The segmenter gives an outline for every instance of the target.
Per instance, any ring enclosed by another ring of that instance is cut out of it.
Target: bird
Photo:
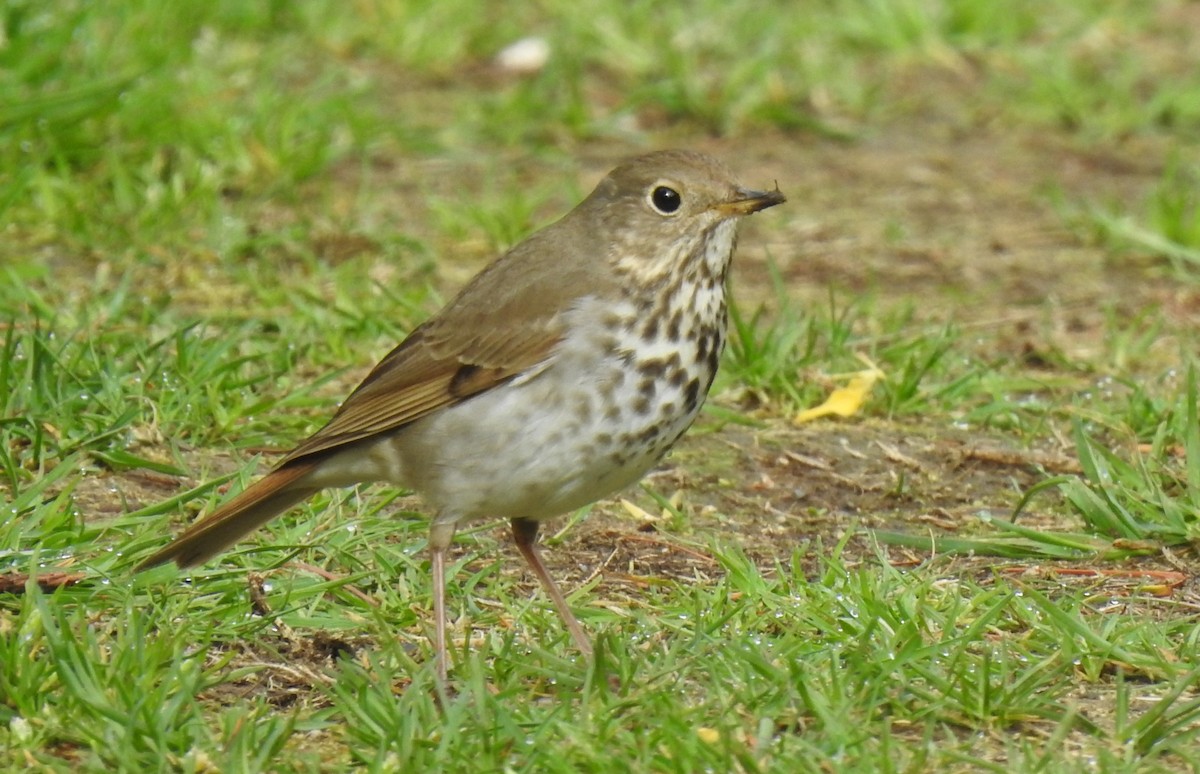
[[[435,621],[434,659],[439,682],[447,680],[445,559],[458,525],[478,518],[507,518],[517,548],[556,609],[581,654],[591,658],[592,644],[545,565],[537,541],[540,522],[578,509],[632,485],[657,464],[695,420],[713,382],[726,339],[728,274],[741,218],[786,201],[779,189],[760,191],[741,187],[727,166],[705,153],[666,149],[637,156],[613,168],[583,201],[559,220],[531,235],[485,267],[442,309],[415,329],[381,360],[320,429],[300,443],[267,474],[205,516],[136,567],[138,571],[172,561],[182,568],[200,565],[279,514],[325,488],[380,482],[417,492],[433,512],[428,540]]]

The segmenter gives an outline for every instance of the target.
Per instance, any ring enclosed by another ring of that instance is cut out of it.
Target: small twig
[[[1075,474],[1082,474],[1082,468],[1078,461],[1064,456],[1033,453],[1025,453],[1013,450],[995,449],[980,447],[969,447],[961,453],[962,460],[973,460],[1000,465],[1021,467],[1040,466],[1049,472]]]
[[[59,588],[75,585],[87,576],[83,573],[58,572],[39,573],[35,579],[38,586],[43,592],[51,592]],[[14,572],[0,573],[0,593],[20,595],[25,592],[27,583],[31,577],[30,573]]]
[[[1175,571],[1140,569],[1116,569],[1069,567],[1030,567],[1016,565],[1000,568],[1000,572],[1013,575],[1022,574],[1031,570],[1037,570],[1063,576],[1092,577],[1123,579],[1134,579],[1141,578],[1158,581],[1172,588],[1176,588],[1187,582],[1191,576],[1187,573]]]
[[[881,440],[877,439],[874,442],[883,452],[885,456],[889,461],[897,463],[916,471],[923,471],[923,465],[915,459],[902,453],[898,448]]]
[[[319,682],[329,685],[335,684],[336,679],[307,668],[289,665],[283,663],[258,661],[260,662],[247,662],[239,666],[262,669],[285,674],[300,682],[308,684]]]
[[[783,456],[805,467],[816,469],[823,472],[832,473],[832,469],[828,464],[821,460],[791,451],[784,451]]]
[[[653,538],[629,534],[622,534],[619,539],[632,542],[639,542],[675,550],[712,564],[717,564],[716,560],[712,557],[706,554],[686,548],[682,546]]]
[[[821,461],[814,458],[801,455],[791,451],[784,451],[783,456],[806,467],[821,471],[838,483],[848,486],[859,492],[866,492],[872,489],[860,481],[847,477],[835,472],[832,467]],[[865,459],[864,455],[846,448],[847,453],[860,459]]]
[[[582,586],[586,586],[596,579],[609,565],[615,557],[619,550],[619,547],[614,547],[607,557],[578,585]]]

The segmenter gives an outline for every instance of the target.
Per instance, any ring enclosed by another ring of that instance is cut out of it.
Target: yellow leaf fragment
[[[869,367],[864,370],[845,375],[848,379],[847,384],[832,391],[826,400],[818,406],[799,412],[793,419],[794,424],[800,424],[829,415],[847,417],[858,413],[872,391],[874,384],[884,376],[883,372],[863,357],[859,356]]]
[[[628,499],[621,498],[621,504],[628,513],[635,518],[646,521],[655,521],[657,518]]]

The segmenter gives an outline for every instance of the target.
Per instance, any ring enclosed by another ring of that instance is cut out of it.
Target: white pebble
[[[519,40],[502,49],[496,56],[495,60],[496,64],[500,69],[517,74],[525,75],[535,73],[542,69],[548,61],[551,51],[549,43],[543,38],[537,37],[527,37]]]

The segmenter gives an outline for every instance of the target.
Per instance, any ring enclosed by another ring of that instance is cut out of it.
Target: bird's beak
[[[727,217],[748,215],[785,202],[786,198],[777,186],[775,190],[764,192],[742,189],[738,189],[734,198],[715,205],[714,209]]]

